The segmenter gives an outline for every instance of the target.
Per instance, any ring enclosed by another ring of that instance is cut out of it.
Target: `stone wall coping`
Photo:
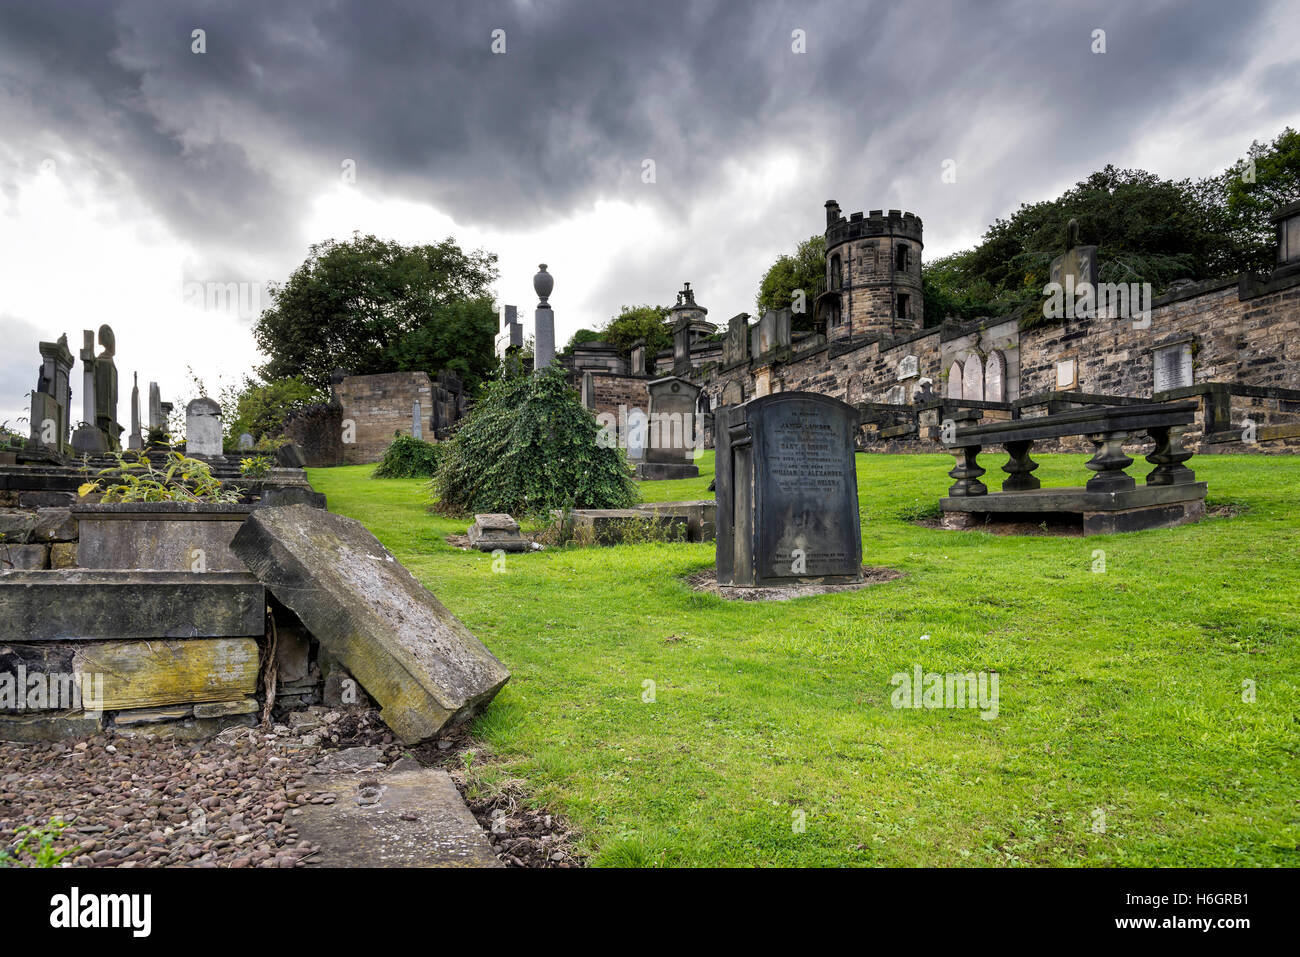
[[[130,502],[126,503],[84,503],[71,505],[70,510],[74,516],[105,520],[148,518],[170,518],[204,520],[225,520],[241,521],[255,510],[255,506],[221,503],[163,502]]]
[[[960,448],[984,443],[1001,444],[1010,441],[1034,440],[1074,435],[1123,431],[1141,431],[1147,428],[1190,424],[1196,415],[1197,403],[1190,402],[1174,404],[1152,403],[1070,411],[1042,416],[973,426],[957,430],[956,441],[949,447]]]

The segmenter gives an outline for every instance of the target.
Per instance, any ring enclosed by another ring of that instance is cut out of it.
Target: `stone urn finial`
[[[534,276],[533,283],[535,291],[539,297],[538,309],[550,309],[548,298],[553,288],[554,279],[547,271],[547,264],[539,264],[539,272]]]

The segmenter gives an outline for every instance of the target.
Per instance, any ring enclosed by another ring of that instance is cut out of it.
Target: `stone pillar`
[[[103,324],[98,330],[98,340],[102,350],[96,360],[94,373],[95,393],[96,426],[104,435],[109,449],[115,451],[121,448],[120,440],[123,429],[116,418],[118,397],[118,377],[114,359],[115,353],[115,336],[110,326]]]
[[[631,349],[631,375],[642,376],[646,375],[646,344],[644,339],[639,339],[633,345]]]
[[[584,407],[594,411],[596,406],[594,388],[594,377],[590,371],[584,371],[581,382],[581,400]]]
[[[413,402],[411,435],[414,439],[422,439],[422,419],[421,404],[418,399]]]
[[[83,330],[83,346],[79,354],[83,367],[83,409],[82,422],[72,436],[72,445],[75,452],[90,455],[100,454],[108,450],[107,437],[101,432],[96,424],[97,417],[96,394],[96,375],[95,334],[93,330]]]
[[[534,288],[539,297],[538,305],[535,311],[534,332],[534,370],[546,368],[554,360],[555,346],[554,316],[548,300],[554,284],[553,277],[548,273],[546,264],[539,264],[539,271],[534,278]]]
[[[138,386],[138,372],[133,374],[133,386],[131,400],[131,430],[129,438],[129,449],[138,451],[143,448],[143,439],[141,427],[140,392]]]
[[[167,425],[163,411],[159,388],[157,382],[149,382],[148,428],[150,432],[165,431]]]
[[[64,334],[57,342],[40,342],[39,347],[42,358],[37,387],[31,394],[30,434],[29,447],[42,449],[64,455],[69,451],[69,426],[71,395],[69,376],[74,359]]]

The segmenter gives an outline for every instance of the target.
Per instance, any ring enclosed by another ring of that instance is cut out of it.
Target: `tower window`
[[[835,290],[840,289],[842,284],[841,263],[840,256],[836,255],[831,258],[830,265],[830,289]]]
[[[904,245],[898,245],[896,255],[896,269],[901,272],[905,272],[909,269],[910,263],[910,250],[908,246]]]
[[[909,315],[909,303],[910,299],[909,295],[901,293],[897,295],[897,305],[896,318],[906,319]]]

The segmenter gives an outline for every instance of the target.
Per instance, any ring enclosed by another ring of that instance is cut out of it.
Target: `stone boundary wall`
[[[1089,395],[1164,400],[1166,393],[1155,394],[1155,350],[1186,343],[1191,352],[1193,386],[1169,391],[1168,397],[1195,398],[1203,407],[1187,439],[1189,447],[1199,448],[1205,432],[1211,433],[1206,449],[1269,453],[1300,449],[1300,437],[1283,434],[1300,423],[1300,402],[1287,393],[1300,393],[1300,274],[1195,283],[1153,302],[1148,328],[1135,328],[1131,319],[1072,319],[1021,330],[1013,316],[963,324],[950,322],[897,339],[874,337],[828,343],[818,335],[731,366],[712,362],[696,368],[689,378],[701,385],[712,409],[770,392],[808,390],[848,401],[897,404],[901,419],[912,415],[921,377],[929,378],[935,398],[949,396],[950,376],[970,363],[977,370],[998,363],[1003,401],[1055,391],[1057,361],[1073,358],[1077,367],[1073,392]],[[884,451],[921,451],[930,441],[892,433],[895,424],[872,424],[863,428],[859,447]],[[644,386],[642,379],[598,374],[597,397]],[[1224,423],[1240,431],[1247,418],[1265,429],[1260,443],[1233,442]],[[1001,416],[995,409],[984,409],[984,422]],[[1023,406],[1020,415],[1042,414],[1044,410]],[[1202,391],[1212,386],[1222,390],[1217,399]],[[1073,452],[1085,447],[1070,441],[1066,447]]]
[[[413,403],[420,401],[423,438],[433,441],[432,413],[434,396],[432,379],[422,372],[400,372],[345,377],[334,386],[335,396],[341,409],[341,421],[343,428],[351,421],[355,431],[355,442],[342,444],[343,460],[346,464],[364,464],[378,461],[396,434],[411,435]]]

